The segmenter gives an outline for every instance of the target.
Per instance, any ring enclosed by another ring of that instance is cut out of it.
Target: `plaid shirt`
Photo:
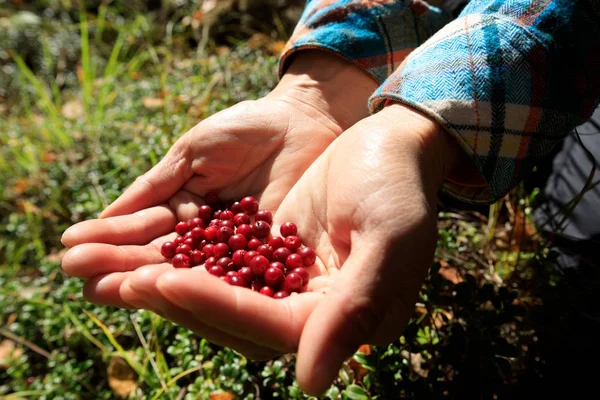
[[[283,52],[280,62],[280,73],[284,72],[293,52],[308,48],[322,49],[335,53],[371,74],[381,85],[371,97],[369,103],[370,110],[375,113],[391,101],[401,102],[420,110],[441,123],[471,157],[481,176],[475,184],[449,179],[442,189],[465,202],[490,203],[504,196],[528,174],[539,159],[547,154],[571,130],[590,116],[600,100],[600,0],[471,0],[455,20],[448,13],[432,5],[444,6],[443,0],[401,0],[309,0],[300,22]]]

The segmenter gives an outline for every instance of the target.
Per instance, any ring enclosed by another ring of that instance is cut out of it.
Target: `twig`
[[[0,329],[0,334],[10,339],[27,347],[33,351],[43,356],[48,359],[52,358],[51,354],[47,351],[38,346],[31,342],[14,334],[10,332],[5,329]]]

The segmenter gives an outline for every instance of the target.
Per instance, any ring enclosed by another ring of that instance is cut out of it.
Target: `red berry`
[[[221,226],[222,221],[220,219],[216,218],[214,219],[212,219],[209,224],[209,227],[213,227],[218,228]]]
[[[280,249],[275,250],[273,254],[272,261],[277,261],[285,264],[287,259],[292,253],[289,249],[285,247],[278,248]]]
[[[190,232],[193,239],[198,241],[198,242],[204,239],[204,229],[200,227],[194,227]]]
[[[302,261],[304,266],[310,266],[314,264],[316,260],[316,254],[314,250],[312,248],[308,247],[302,247],[297,250],[296,253],[302,257]]]
[[[199,250],[194,250],[190,252],[190,258],[192,267],[193,266],[201,265],[205,260],[205,255]]]
[[[172,258],[174,257],[176,253],[176,249],[178,245],[173,242],[169,241],[166,241],[161,247],[161,254],[166,258]]]
[[[190,228],[188,223],[181,221],[183,222],[179,222],[175,227],[175,230],[178,234],[182,236],[186,234],[189,230]]]
[[[235,227],[235,225],[233,221],[231,220],[221,220],[220,227],[227,227],[232,229],[232,231]]]
[[[207,244],[201,248],[202,252],[208,257],[210,257],[214,256],[214,245],[212,244]]]
[[[221,266],[225,271],[228,271],[232,269],[232,262],[231,258],[227,257],[221,257],[223,258],[219,258],[216,263],[217,266]]]
[[[247,282],[242,278],[238,276],[227,276],[225,280],[227,283],[233,286],[245,287],[247,286]]]
[[[284,242],[284,246],[293,252],[300,248],[301,244],[302,244],[300,239],[296,236],[293,235],[285,237]]]
[[[213,213],[213,220],[218,220],[220,221],[221,210],[218,210]]]
[[[204,264],[206,269],[208,270],[213,266],[216,264],[217,259],[213,256],[206,258],[205,264]]]
[[[231,206],[230,208],[231,210],[234,214],[243,213],[243,209],[241,207],[240,202],[234,202]]]
[[[204,195],[204,199],[207,204],[211,206],[215,205],[219,203],[219,199],[217,194],[218,193],[210,191],[212,192],[209,192]]]
[[[191,220],[189,224],[191,229],[198,228],[202,228],[206,227],[206,223],[201,218],[197,217]]]
[[[217,265],[214,265],[208,269],[208,272],[213,275],[219,277],[224,276],[225,272],[225,271],[221,266]]]
[[[289,292],[289,293],[293,292],[297,292],[303,285],[303,281],[302,276],[298,274],[293,272],[287,275],[284,280],[283,285],[283,291]]]
[[[188,245],[192,250],[194,247],[195,243],[193,238],[189,237],[184,240],[184,242],[182,243]]]
[[[203,205],[199,207],[198,216],[200,218],[206,223],[210,221],[212,217],[213,213],[212,208],[208,205]]]
[[[277,236],[273,236],[269,238],[268,243],[270,247],[274,250],[278,249],[279,248],[284,247],[284,239],[281,237]]]
[[[232,228],[225,226],[223,226],[218,229],[218,233],[217,237],[218,241],[224,243],[228,243],[230,237],[234,235],[234,232]]]
[[[283,272],[285,273],[285,269],[286,269],[284,264],[276,261],[277,262],[272,262],[270,265],[270,267],[279,269]]]
[[[245,264],[244,262],[244,258],[246,254],[246,250],[241,249],[233,252],[232,257],[232,262],[235,268],[238,269],[242,268]]]
[[[257,256],[259,255],[256,251],[250,250],[249,252],[248,250],[244,256],[244,265],[249,266],[252,259]]]
[[[191,264],[191,261],[189,257],[185,254],[180,253],[175,255],[172,260],[172,263],[175,268],[189,268]]]
[[[249,225],[251,222],[250,218],[247,214],[243,213],[239,213],[235,215],[233,219],[234,224],[239,227],[240,225],[245,224]]]
[[[238,272],[234,271],[231,270],[231,271],[226,272],[226,276],[238,276]]]
[[[184,237],[183,236],[179,236],[177,237],[173,240],[174,244],[178,246],[179,245],[183,243],[184,239]]]
[[[224,243],[218,243],[214,245],[213,250],[213,256],[218,259],[224,257],[228,255],[230,250],[228,245]]]
[[[273,298],[278,299],[282,299],[288,297],[289,297],[289,293],[285,291],[279,291],[273,295]]]
[[[254,215],[258,211],[259,205],[257,199],[252,196],[250,196],[243,198],[240,202],[240,206],[245,213],[249,215]]]
[[[280,269],[272,267],[270,267],[265,271],[264,276],[265,281],[270,287],[274,288],[281,283],[284,278],[284,274]]]
[[[245,236],[241,234],[235,234],[229,238],[228,243],[232,251],[241,250],[245,249],[247,244],[247,240]]]
[[[247,246],[249,250],[257,250],[258,247],[262,245],[262,242],[258,239],[254,238],[250,240],[249,239]]]
[[[268,237],[270,233],[270,224],[264,221],[256,221],[253,225],[254,231],[254,235],[255,237],[260,239]]]
[[[280,232],[283,237],[292,236],[297,234],[297,227],[294,223],[290,222],[286,222],[280,226]]]
[[[185,235],[183,235],[184,240],[192,237],[191,235],[191,231],[187,231],[189,232],[185,233]]]
[[[205,239],[209,241],[214,242],[217,240],[218,230],[217,228],[213,226],[210,226],[205,229]]]
[[[237,227],[236,232],[236,233],[244,235],[247,239],[252,239],[253,233],[254,233],[254,229],[250,225],[246,224],[242,224]]]
[[[288,270],[294,270],[292,269],[303,267],[302,257],[300,255],[296,254],[291,254],[286,260],[285,264]]]
[[[254,280],[254,275],[251,268],[249,267],[242,267],[240,270],[239,268],[238,275],[241,277],[247,282],[252,282],[253,278]]]
[[[259,291],[260,293],[269,297],[273,297],[274,293],[275,293],[273,289],[271,287],[267,286],[263,286]]]
[[[266,286],[266,284],[263,277],[261,276],[259,277],[255,277],[255,278],[252,282],[251,286],[252,290],[256,291],[260,291],[261,289],[262,288]]]
[[[292,272],[297,274],[301,276],[302,280],[302,286],[306,285],[309,281],[310,278],[308,272],[303,268],[295,268]]]
[[[255,217],[255,221],[263,221],[268,223],[269,225],[272,224],[273,217],[271,212],[267,210],[260,210],[256,213]]]
[[[225,211],[221,211],[220,216],[219,218],[222,220],[233,220],[234,215],[232,211],[228,210],[223,210]]]
[[[192,249],[190,246],[184,243],[183,243],[176,248],[176,254],[182,254],[189,255]]]
[[[265,272],[269,267],[269,260],[263,256],[259,255],[253,258],[250,262],[249,266],[254,274],[254,275],[259,276],[263,276]]]
[[[273,251],[270,247],[270,246],[266,244],[263,244],[256,249],[256,250],[259,254],[264,256],[265,257],[269,260],[271,260],[272,259]]]

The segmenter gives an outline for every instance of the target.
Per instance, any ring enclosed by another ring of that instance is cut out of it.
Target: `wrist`
[[[330,120],[343,131],[369,115],[367,104],[369,97],[379,84],[366,72],[349,62],[336,55],[323,50],[305,50],[297,53],[277,86],[269,95],[290,102],[312,113],[317,112],[322,117]]]

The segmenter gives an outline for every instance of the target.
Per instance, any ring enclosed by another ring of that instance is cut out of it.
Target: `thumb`
[[[304,327],[299,345],[296,368],[297,378],[301,388],[309,394],[318,396],[328,388],[336,377],[343,362],[355,353],[359,346],[366,343],[389,343],[400,336],[414,308],[414,302],[421,283],[419,274],[409,273],[415,266],[409,265],[406,255],[407,246],[394,246],[386,250],[376,244],[376,240],[371,246],[361,243],[357,246],[353,245],[353,251],[344,263],[340,274],[333,287],[311,314]]]

